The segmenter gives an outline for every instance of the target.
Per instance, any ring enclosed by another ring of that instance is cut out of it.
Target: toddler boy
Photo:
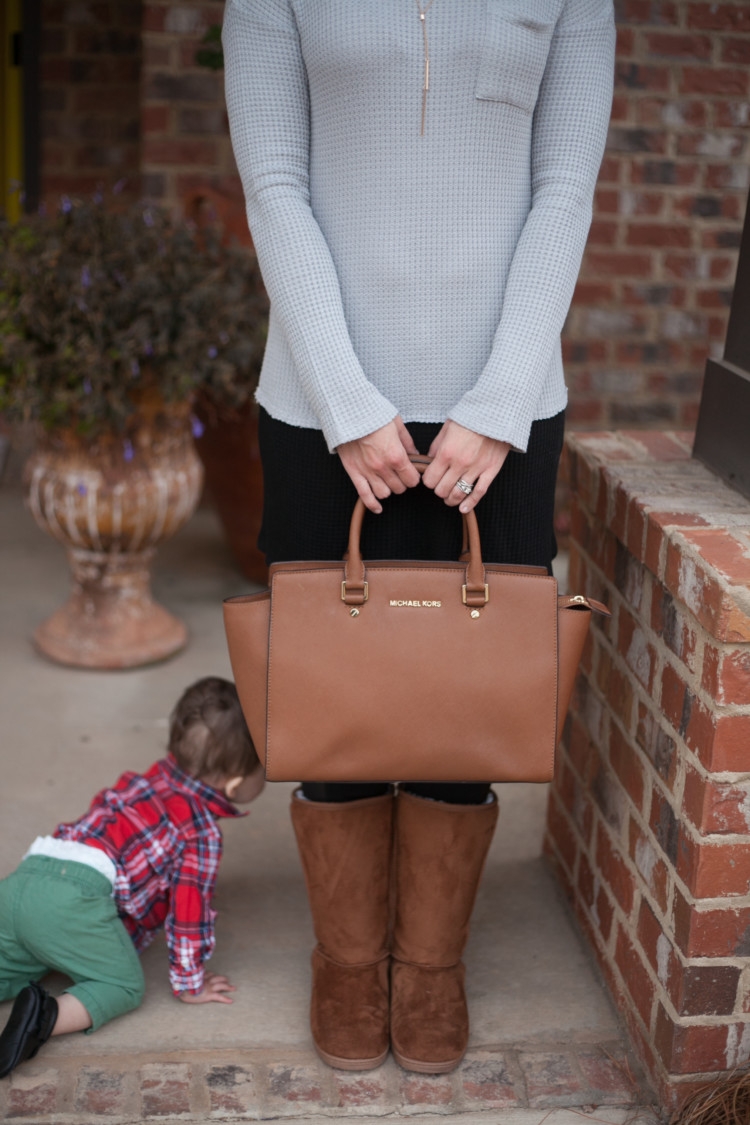
[[[130,771],[95,797],[87,814],[72,824],[60,824],[52,837],[37,837],[16,871],[0,882],[0,1001],[16,998],[6,1027],[0,1035],[0,1079],[23,1061],[34,1056],[51,1035],[97,1028],[114,1017],[137,1007],[143,999],[144,979],[138,956],[163,925],[167,939],[172,990],[184,1003],[232,1002],[227,993],[234,990],[228,978],[203,971],[215,945],[212,899],[223,840],[216,819],[241,815],[234,805],[252,801],[263,789],[264,775],[246,725],[234,685],[214,676],[196,682],[183,693],[170,718],[169,756],[155,763],[143,776]],[[36,981],[51,969],[63,972],[75,982],[56,1001]]]

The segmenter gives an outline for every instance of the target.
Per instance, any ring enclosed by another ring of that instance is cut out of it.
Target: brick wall
[[[750,173],[750,4],[745,0],[717,3],[671,0],[616,0],[618,31],[616,87],[611,130],[596,197],[594,222],[566,334],[565,359],[571,394],[570,421],[576,426],[616,427],[633,425],[694,426],[706,356],[721,354]]]
[[[58,200],[61,194],[89,195],[101,188],[108,190],[117,183],[125,199],[139,194],[140,152],[140,118],[141,4],[138,0],[98,0],[94,2],[41,0],[41,44],[40,73],[41,195],[49,202]]]
[[[625,431],[573,437],[568,446],[573,493],[570,587],[606,601],[613,618],[592,628],[551,791],[545,846],[664,1105],[676,1106],[708,1074],[726,1072],[750,1057],[750,503],[690,458],[686,435]]]

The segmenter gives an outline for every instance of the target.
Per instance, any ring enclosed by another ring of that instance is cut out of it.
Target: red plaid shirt
[[[204,984],[204,963],[213,953],[215,911],[210,907],[222,850],[222,835],[214,819],[244,815],[221,793],[184,773],[170,756],[155,763],[144,776],[131,772],[123,774],[113,788],[105,789],[94,798],[88,813],[75,823],[59,825],[53,835],[103,849],[116,866],[114,898],[123,921],[140,953],[151,941],[156,931],[164,926],[169,951],[170,981],[174,992],[200,993]]]

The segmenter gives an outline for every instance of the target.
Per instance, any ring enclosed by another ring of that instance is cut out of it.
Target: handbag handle
[[[368,586],[365,567],[361,554],[361,530],[366,509],[362,499],[358,498],[353,511],[350,526],[348,549],[344,558],[344,578],[341,589],[341,597],[345,604],[352,606],[362,605],[368,598]],[[475,512],[472,510],[463,515],[464,539],[468,544],[465,581],[462,587],[462,599],[464,604],[472,608],[484,606],[489,599],[489,590],[485,578],[478,524]],[[409,459],[421,475],[432,461],[430,457],[413,454]]]

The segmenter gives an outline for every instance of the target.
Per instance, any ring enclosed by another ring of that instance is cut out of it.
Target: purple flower
[[[86,376],[83,381],[83,390],[86,395],[90,395],[92,392],[92,385],[90,379]]]
[[[100,205],[103,201],[103,195],[101,191],[97,190],[92,197],[95,204]]]
[[[91,276],[90,271],[88,265],[84,265],[81,272],[81,284],[84,289],[90,288],[91,283]]]
[[[145,344],[143,349],[146,356],[152,356],[154,353],[154,349],[152,344],[149,340]]]
[[[146,226],[151,227],[154,225],[154,217],[151,211],[147,209],[143,213],[143,220]]]
[[[60,209],[62,213],[67,214],[72,210],[72,205],[71,200],[66,196],[61,197]]]
[[[131,378],[137,378],[140,373],[141,368],[138,360],[139,359],[135,358],[131,360]]]
[[[76,490],[78,494],[82,497],[87,496],[87,488],[85,484],[81,482],[76,486]]]
[[[127,182],[127,178],[121,178],[114,184],[112,190],[114,194],[120,194],[124,188]]]
[[[134,452],[132,444],[130,440],[126,439],[123,444],[123,454],[124,460],[128,462],[132,461],[134,456]]]
[[[207,354],[209,358],[214,359],[218,356],[218,350],[215,346],[211,345],[207,350]]]
[[[199,439],[204,434],[204,426],[200,419],[193,415],[190,417],[192,433],[194,438]]]

